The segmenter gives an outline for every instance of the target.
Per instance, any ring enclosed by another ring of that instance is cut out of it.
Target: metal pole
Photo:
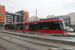
[[[15,33],[16,31],[16,15],[15,17]]]
[[[12,23],[13,21],[13,15],[12,17]]]
[[[25,13],[25,19],[23,21],[23,33],[25,33],[25,22],[27,18],[26,14],[27,16],[27,13]]]
[[[37,20],[37,9],[36,11],[36,22]]]
[[[25,22],[23,22],[23,33],[25,33]]]
[[[23,20],[23,33],[25,33],[25,19]],[[26,15],[26,14],[25,14]],[[26,16],[25,16],[26,17]]]

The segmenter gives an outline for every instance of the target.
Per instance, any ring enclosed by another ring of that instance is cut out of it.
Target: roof
[[[46,20],[57,19],[62,19],[58,17],[55,17],[53,18],[41,19],[39,20]]]
[[[23,15],[18,13],[6,12],[8,11],[4,12],[8,15],[12,15],[21,16]]]
[[[43,20],[37,21],[25,22],[26,23],[36,23],[45,22],[49,22],[60,21],[64,21],[61,19],[50,19],[52,20],[49,19],[47,20]],[[17,24],[22,24],[24,22],[17,22]],[[10,24],[16,24],[14,23],[8,23],[5,25]]]
[[[14,22],[12,23],[7,23],[6,25],[12,24],[16,24]]]
[[[26,22],[29,23],[35,23],[38,22],[36,23],[45,22],[49,22],[60,21],[64,21],[61,19],[52,19],[50,20],[44,20],[36,21]]]

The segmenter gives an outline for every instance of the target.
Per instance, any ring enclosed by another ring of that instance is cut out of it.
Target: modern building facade
[[[22,14],[16,13],[14,13],[6,11],[5,14],[6,14],[5,17],[5,23],[10,23],[17,22],[17,20],[20,20],[15,18],[18,18],[20,16],[21,18]]]
[[[16,20],[18,21],[16,22],[28,22],[29,20],[29,13],[26,11],[22,10],[17,12],[15,12],[23,15],[21,16],[17,16]],[[13,21],[14,21],[14,20],[13,19]]]
[[[6,15],[5,20],[6,22],[4,23],[13,23],[13,16],[11,15]]]
[[[0,28],[3,28],[5,23],[5,6],[4,5],[0,5]]]
[[[75,12],[71,13],[70,13],[67,15],[71,17],[70,18],[71,26],[75,28]]]

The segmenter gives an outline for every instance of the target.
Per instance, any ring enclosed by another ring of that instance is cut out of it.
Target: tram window
[[[39,29],[47,30],[51,29],[49,28],[50,26],[48,25],[51,25],[47,22],[43,23],[39,23]]]
[[[28,25],[26,22],[25,25]]]
[[[29,25],[29,30],[36,30],[37,32],[38,28],[38,24],[33,23]]]
[[[17,24],[16,27],[16,29],[21,30],[23,30],[23,24]]]
[[[9,25],[8,28],[11,29],[15,29],[15,24],[11,24],[13,25]]]
[[[39,23],[39,29],[48,30],[61,30],[60,25],[60,23],[58,22],[46,22],[42,23]]]
[[[15,26],[12,26],[15,24],[11,25],[6,25],[5,28],[14,29],[15,29]]]
[[[52,30],[61,30],[60,27],[60,23],[53,22],[55,23],[49,24],[51,25],[50,28]]]
[[[38,30],[38,25],[36,25],[38,24],[34,25],[34,30]]]
[[[33,25],[29,25],[29,30],[34,30],[34,26]]]
[[[59,24],[53,24],[49,27],[52,27],[49,29],[54,30],[59,30]]]
[[[5,25],[5,28],[8,28],[9,25]]]

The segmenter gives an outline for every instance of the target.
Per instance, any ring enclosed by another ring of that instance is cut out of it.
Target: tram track
[[[29,46],[24,46],[11,41],[7,40],[1,37],[0,38],[2,38],[4,40],[5,40],[12,43],[17,45],[28,50],[36,50],[36,49],[28,47]],[[5,50],[6,50],[6,49],[5,48]]]
[[[31,48],[24,45],[21,45],[16,43],[9,40],[4,39],[3,36],[7,36],[11,38],[8,39],[13,39],[14,38],[19,40],[24,41],[35,44],[36,45],[42,46],[46,47],[44,46],[51,48],[59,48],[59,47],[47,45],[34,42],[33,42],[26,40],[19,38],[14,37],[16,36],[12,37],[12,35],[7,35],[2,33],[2,35],[0,32],[0,38],[1,38],[7,41],[17,45],[21,47],[26,48],[28,50],[36,50],[38,49]]]
[[[75,37],[75,36],[75,32],[69,32],[71,35],[71,33],[74,34],[74,35],[62,36],[64,35],[59,34],[55,34],[43,33],[33,33],[27,32],[24,34],[30,34],[41,35],[50,36],[61,37]],[[14,32],[16,32],[12,30],[8,31],[10,30],[6,30],[4,31]],[[23,31],[18,31],[15,33],[23,33]],[[2,30],[1,32],[3,32]]]
[[[41,43],[36,43],[29,41],[22,39],[14,37],[13,37],[10,35],[6,35],[0,34],[1,35],[6,36],[10,37],[10,39],[14,38],[17,39],[28,42],[32,43],[43,46],[47,46],[48,45],[39,44]],[[53,46],[53,47],[58,48],[60,47],[57,47]],[[49,46],[47,47],[51,47],[52,46]],[[0,36],[0,38],[1,37],[3,36]]]
[[[0,46],[0,50],[6,50],[4,47]]]
[[[63,47],[64,48],[64,47],[74,47],[74,45],[70,45],[70,44],[69,45],[67,44],[64,46],[64,43],[62,43],[60,44],[60,42],[58,43],[58,41],[55,42],[54,41],[49,41],[44,39],[42,41],[41,39],[31,38],[31,37],[29,37],[29,40],[25,38],[28,38],[28,37],[25,37],[25,36],[19,36],[20,39],[19,40],[23,40],[26,39],[25,41],[29,42],[30,41],[31,43],[34,43],[39,45],[42,45],[42,46],[49,46],[50,47],[60,48]],[[10,35],[9,33],[3,33],[8,35],[8,34]],[[30,38],[35,40],[30,40]],[[20,37],[23,37],[23,39],[20,38]],[[43,42],[43,43],[39,43],[39,42]],[[16,37],[17,35],[15,35]],[[51,43],[50,45],[49,43]],[[52,45],[52,44],[54,44]],[[16,34],[17,34],[17,33]],[[14,34],[13,34],[14,35]],[[40,40],[40,41],[39,41]],[[35,42],[34,42],[35,41]],[[38,41],[38,42],[37,42]],[[36,43],[35,42],[36,42]],[[56,43],[57,43],[57,44]],[[55,44],[55,45],[54,45]]]

